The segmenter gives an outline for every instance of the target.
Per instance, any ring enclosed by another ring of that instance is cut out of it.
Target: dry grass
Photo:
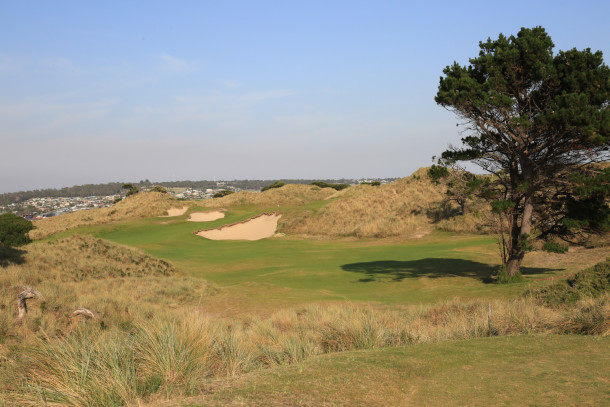
[[[204,202],[204,206],[213,207],[250,206],[250,205],[270,207],[271,206],[298,206],[324,199],[334,194],[336,191],[330,188],[320,188],[315,186],[298,184],[289,184],[279,188],[275,188],[259,193],[246,191],[242,191],[220,198],[216,198]]]
[[[70,318],[75,308],[84,307],[95,310],[100,314],[105,325],[110,325],[129,330],[134,321],[148,318],[154,315],[167,313],[169,308],[187,307],[198,303],[201,298],[215,293],[215,288],[204,281],[185,276],[168,263],[150,256],[140,251],[89,236],[75,236],[54,242],[46,242],[29,245],[22,259],[15,259],[16,264],[10,264],[1,268],[0,281],[0,340],[4,337],[19,337],[21,332],[41,333],[50,338],[64,335],[80,322],[78,318]],[[21,291],[23,287],[32,287],[42,293],[46,301],[28,300],[29,313],[24,327],[14,327],[17,294]]]
[[[427,178],[418,173],[411,177],[402,179],[387,185],[376,187],[368,185],[358,185],[335,193],[329,198],[338,198],[318,211],[306,211],[293,216],[287,216],[282,222],[281,231],[285,233],[310,236],[376,238],[406,236],[423,233],[433,228],[427,214],[442,200],[444,192],[441,188],[430,183]]]
[[[184,206],[185,202],[179,202],[165,194],[157,192],[143,192],[131,196],[110,207],[76,212],[40,220],[34,222],[36,229],[30,232],[31,239],[40,239],[51,235],[55,233],[71,229],[78,227],[109,223],[134,218],[140,218],[158,216],[165,214],[168,209],[173,206]]]
[[[358,349],[369,349],[511,334],[557,332],[609,334],[610,296],[582,301],[569,310],[546,308],[526,298],[509,301],[477,302],[449,302],[433,306],[409,308],[405,310],[379,310],[371,307],[347,305],[325,307],[314,305],[295,310],[283,310],[266,319],[248,318],[240,321],[212,320],[200,314],[167,316],[138,321],[130,332],[86,326],[74,330],[64,338],[52,340],[37,340],[4,355],[7,361],[0,372],[4,380],[3,394],[8,405],[38,405],[43,398],[50,405],[100,406],[117,405],[131,405],[157,397],[166,398],[200,393],[209,378],[235,375],[263,368],[295,363],[319,354]]]

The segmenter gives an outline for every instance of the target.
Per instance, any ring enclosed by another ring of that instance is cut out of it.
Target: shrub
[[[499,284],[503,284],[518,283],[523,281],[523,277],[520,271],[519,271],[513,276],[509,276],[506,271],[506,266],[504,265],[499,268],[496,282]]]
[[[234,191],[230,190],[223,190],[219,191],[213,195],[213,198],[220,198],[234,193]]]
[[[441,179],[449,176],[449,171],[446,167],[438,165],[432,165],[428,170],[427,174],[430,179],[433,183],[437,185],[439,184]]]
[[[150,190],[153,192],[167,193],[168,192],[166,188],[162,186],[158,185],[156,185]]]
[[[11,247],[24,245],[31,242],[28,234],[34,227],[31,222],[21,217],[11,213],[6,213],[1,215],[0,216],[0,244]]]
[[[126,197],[137,194],[139,191],[139,189],[137,187],[130,183],[127,183],[122,186],[122,189],[127,189]]]
[[[270,185],[266,186],[261,189],[261,193],[270,189],[279,188],[285,185],[285,183],[281,181],[276,181]]]
[[[319,187],[322,188],[332,188],[338,191],[348,188],[351,185],[347,184],[334,184],[328,183],[321,181],[315,181],[310,184],[310,185],[314,185]]]
[[[567,246],[563,246],[555,242],[551,241],[546,241],[543,247],[544,251],[555,253],[560,253],[562,254],[567,252],[568,251],[568,247]]]

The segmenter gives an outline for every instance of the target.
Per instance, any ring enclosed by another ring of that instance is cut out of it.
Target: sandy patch
[[[277,228],[277,224],[282,214],[272,213],[274,214],[262,214],[239,223],[228,225],[215,229],[203,230],[195,233],[198,235],[213,240],[248,240],[252,241],[270,237],[274,234]]]
[[[195,212],[190,215],[190,217],[186,220],[194,222],[207,222],[217,220],[225,217],[225,213],[221,211],[208,211],[206,212]]]
[[[185,214],[189,207],[190,206],[185,206],[181,208],[171,208],[167,210],[167,212],[168,214],[162,217],[171,217],[180,216],[184,214]]]

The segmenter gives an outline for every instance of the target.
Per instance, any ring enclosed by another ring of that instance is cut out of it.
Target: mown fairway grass
[[[208,390],[208,394],[178,403],[168,403],[163,405],[190,407],[217,406],[438,406],[540,405],[551,406],[600,406],[610,404],[610,356],[607,351],[610,346],[610,338],[566,335],[523,335],[508,337],[485,338],[375,350],[353,351],[319,356],[297,365],[256,372],[237,378],[215,381]]]
[[[142,249],[154,256],[171,261],[174,265],[194,276],[203,278],[221,286],[236,304],[249,298],[259,307],[266,303],[271,307],[296,305],[314,301],[367,301],[389,304],[429,303],[456,298],[508,297],[523,291],[524,285],[499,286],[491,283],[491,276],[497,264],[494,239],[486,236],[466,235],[457,236],[450,233],[436,232],[420,240],[408,241],[386,240],[306,240],[281,237],[256,241],[212,241],[193,235],[194,231],[240,221],[263,212],[288,210],[284,208],[241,208],[228,211],[226,218],[211,222],[186,222],[187,215],[174,218],[155,218],[81,229],[77,231]],[[528,281],[564,273],[563,269],[533,267],[523,269]],[[253,307],[251,303],[243,306]]]

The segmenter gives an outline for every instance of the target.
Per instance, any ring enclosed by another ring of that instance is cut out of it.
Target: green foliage
[[[267,190],[276,188],[280,188],[284,186],[285,184],[285,183],[281,181],[277,181],[275,182],[262,188],[261,187],[261,192],[267,191]]]
[[[11,213],[5,213],[0,215],[0,244],[11,247],[21,246],[31,242],[28,234],[34,227],[31,222],[21,217]]]
[[[601,262],[590,268],[581,271],[569,278],[541,289],[529,291],[525,294],[535,297],[539,301],[547,305],[556,306],[567,305],[572,304],[581,299],[590,297],[595,298],[610,290],[610,257],[606,261]]]
[[[122,189],[127,189],[126,197],[136,194],[140,191],[139,190],[137,187],[130,183],[127,183],[122,186]]]
[[[568,247],[552,241],[548,241],[544,244],[543,248],[545,251],[553,253],[558,253],[562,254],[567,252],[568,251]]]
[[[506,267],[507,266],[503,265],[501,267],[500,265],[496,278],[496,283],[499,284],[504,284],[519,283],[523,281],[523,277],[520,271],[518,271],[515,275],[511,276],[510,277],[506,271]]]
[[[447,167],[440,165],[435,165],[433,164],[428,170],[427,174],[430,179],[434,184],[438,185],[440,182],[440,180],[449,176],[449,171]]]
[[[230,190],[223,190],[219,191],[213,195],[213,198],[220,198],[234,193],[234,191]]]
[[[519,243],[522,250],[525,252],[533,251],[534,249],[533,243],[531,242],[530,235],[528,234],[522,234],[519,239]]]
[[[582,229],[592,233],[602,233],[610,231],[610,207],[607,203],[607,200],[610,196],[610,166],[597,173],[599,174],[592,175],[580,172],[569,174],[569,180],[573,187],[572,194],[569,195],[567,199],[565,215],[561,221],[562,229],[559,230],[560,234],[566,234],[576,229]]]
[[[166,188],[160,185],[156,185],[150,190],[153,192],[167,193],[168,192]]]
[[[381,182],[379,181],[373,181],[369,182],[361,182],[360,185],[364,185],[379,186],[381,185]]]
[[[338,191],[342,190],[349,187],[351,185],[347,184],[335,184],[329,183],[322,181],[315,181],[310,184],[310,185],[314,185],[319,187],[322,188],[332,188]]]
[[[505,213],[510,211],[515,207],[515,203],[509,200],[496,200],[491,202],[491,206],[494,213],[500,214],[501,213]]]
[[[516,36],[507,37],[501,34],[497,39],[480,42],[478,57],[469,59],[469,65],[461,66],[457,62],[444,68],[435,101],[440,105],[454,112],[466,127],[467,135],[461,139],[463,145],[443,152],[441,160],[450,164],[459,161],[471,161],[494,175],[493,185],[489,189],[493,209],[496,214],[514,214],[506,219],[513,238],[508,241],[510,271],[517,270],[524,253],[519,240],[514,238],[519,231],[526,232],[537,227],[544,228],[557,223],[556,212],[567,206],[569,214],[563,222],[564,228],[579,227],[608,231],[610,212],[601,195],[592,185],[583,184],[587,192],[576,190],[574,197],[566,193],[565,188],[567,172],[605,158],[610,144],[610,69],[604,64],[601,52],[593,52],[589,49],[553,52],[554,43],[542,27],[521,29]]]

